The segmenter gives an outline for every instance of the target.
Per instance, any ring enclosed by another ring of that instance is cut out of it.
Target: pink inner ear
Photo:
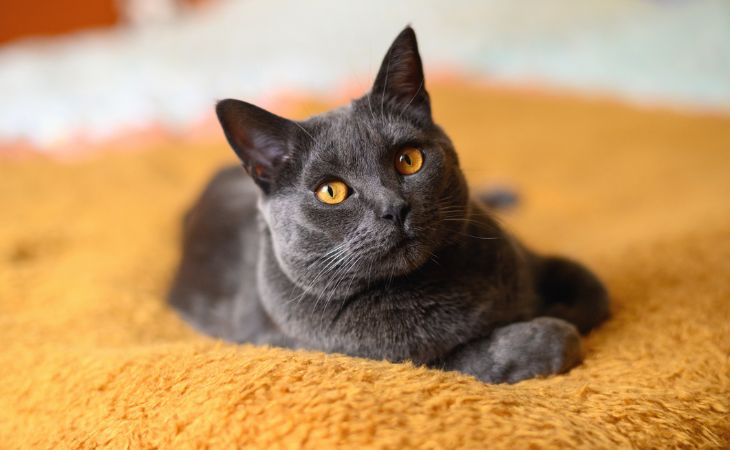
[[[227,99],[219,102],[216,107],[218,117],[231,146],[241,160],[248,173],[258,182],[264,182],[270,178],[287,151],[287,141],[291,136],[295,126],[291,121],[275,115],[254,105],[239,100]]]
[[[262,165],[258,164],[254,167],[255,176],[260,178],[261,177],[263,176],[265,169]]]

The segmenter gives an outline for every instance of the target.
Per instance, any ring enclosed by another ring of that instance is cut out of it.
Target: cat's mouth
[[[427,262],[430,254],[424,243],[418,235],[412,232],[402,232],[400,238],[395,241],[391,247],[380,259],[384,261],[390,262],[396,274],[407,273],[418,268]]]
[[[395,242],[391,248],[388,252],[388,255],[391,255],[400,251],[404,251],[410,246],[417,245],[417,239],[413,236],[404,235],[402,238]]]

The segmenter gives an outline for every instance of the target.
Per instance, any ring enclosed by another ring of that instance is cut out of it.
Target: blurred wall
[[[359,80],[364,91],[393,37],[408,23],[416,27],[429,81],[440,73],[463,75],[490,82],[613,96],[631,102],[707,111],[730,112],[730,0],[416,0],[113,0],[119,8],[118,26],[48,38],[18,39],[0,46],[0,146],[18,142],[51,151],[56,147],[75,146],[79,140],[100,141],[135,130],[161,129],[182,130],[212,121],[212,106],[218,98],[235,97],[265,104],[283,92],[331,95]],[[89,0],[0,0],[0,31],[18,30],[23,17],[33,16],[23,31],[27,35],[52,18],[62,23],[69,10],[78,21],[92,12],[90,7],[80,7]],[[111,0],[96,0],[95,7]]]
[[[184,9],[207,3],[213,0],[0,0],[0,44],[28,37],[41,36],[51,36],[70,33],[83,30],[108,27],[123,23],[132,25],[168,19]]]
[[[0,44],[24,37],[57,35],[90,28],[95,28],[112,26],[119,22],[120,16],[116,0],[30,0],[26,1],[8,0],[0,0]]]

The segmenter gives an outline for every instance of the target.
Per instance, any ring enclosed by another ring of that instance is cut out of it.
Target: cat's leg
[[[607,319],[610,314],[608,293],[598,278],[582,265],[562,257],[536,257],[535,264],[535,271],[536,289],[540,297],[541,303],[538,314],[563,319],[575,325],[581,333],[586,333]]]
[[[487,383],[512,383],[531,378],[548,376],[565,372],[579,364],[582,358],[582,351],[580,335],[574,326],[562,320],[549,317],[540,317],[529,321],[510,324],[495,330],[490,336],[472,341],[457,348],[443,360],[433,366],[470,374]]]

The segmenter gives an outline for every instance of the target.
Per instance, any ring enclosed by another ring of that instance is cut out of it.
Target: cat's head
[[[298,122],[279,117],[253,105],[237,100],[225,100],[218,103],[217,114],[230,144],[262,192],[259,208],[270,232],[276,257],[284,272],[296,283],[310,290],[338,290],[345,293],[365,280],[371,281],[405,274],[427,263],[440,248],[450,242],[463,224],[458,218],[467,205],[467,189],[452,143],[444,132],[432,121],[430,100],[426,88],[415,32],[409,26],[399,34],[386,54],[371,91],[347,106]]]

